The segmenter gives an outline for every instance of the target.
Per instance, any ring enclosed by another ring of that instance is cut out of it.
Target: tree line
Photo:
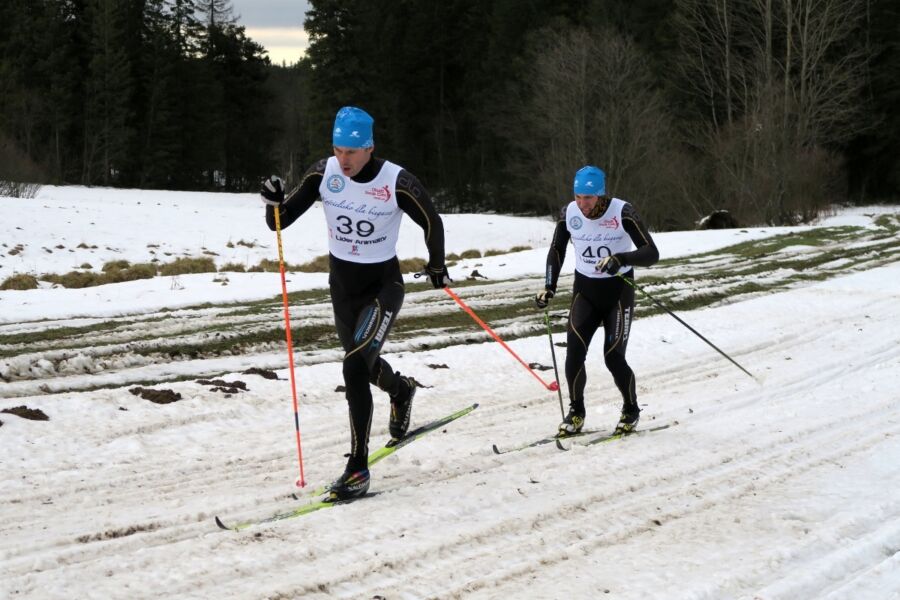
[[[897,201],[900,182],[900,61],[897,31],[900,7],[888,0],[312,0],[304,23],[311,40],[307,55],[293,67],[273,65],[235,21],[226,0],[38,0],[0,9],[0,148],[16,171],[54,182],[188,189],[254,190],[263,176],[276,171],[295,183],[309,164],[330,152],[330,125],[338,106],[359,105],[375,116],[376,153],[408,168],[423,180],[443,212],[482,211],[552,214],[569,198],[572,175],[584,163],[606,169],[610,193],[634,201],[654,228],[686,228],[714,209],[728,209],[741,224],[784,224],[807,220],[835,201]]]
[[[33,0],[2,3],[0,9],[0,144],[7,148],[5,158],[46,182],[179,189],[249,189],[271,165],[272,122],[264,110],[273,101],[265,85],[269,67],[263,48],[246,36],[244,28],[236,25],[225,0]]]

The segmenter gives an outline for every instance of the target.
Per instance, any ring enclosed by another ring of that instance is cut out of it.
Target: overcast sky
[[[246,28],[247,35],[255,41],[265,47],[273,63],[279,64],[284,63],[291,64],[297,61],[304,53],[308,43],[307,37],[303,28],[304,14],[309,8],[309,2],[305,0],[231,0],[235,16],[239,17],[238,23]]]

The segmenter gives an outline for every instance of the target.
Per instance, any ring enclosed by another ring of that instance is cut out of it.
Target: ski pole
[[[289,311],[289,302],[287,294],[280,221],[280,205],[273,208],[274,217],[276,228],[277,243],[282,291],[286,338],[288,353],[290,379],[293,403],[294,418],[299,467],[299,477],[295,482],[296,487],[305,487],[306,484],[304,474],[297,394],[296,388],[292,338]]]
[[[465,304],[459,296],[448,287],[442,289],[471,317],[486,331],[524,367],[533,376],[547,389],[551,391],[556,391],[560,388],[556,381],[548,384],[504,342],[500,337]]]
[[[615,275],[620,278],[633,288],[641,293],[659,307],[665,311],[683,325],[714,349],[738,368],[753,379],[760,383],[759,379],[748,371],[723,351],[689,325],[668,308],[644,290],[641,286],[637,285],[634,281],[624,277],[620,274]]]
[[[565,413],[561,389],[559,383],[559,376],[553,341],[549,315],[549,309],[545,309],[545,320],[547,327],[547,331],[550,344],[551,353],[555,376],[555,381],[558,394],[562,418],[565,419]]]

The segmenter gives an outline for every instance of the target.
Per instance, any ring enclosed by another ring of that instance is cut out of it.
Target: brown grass
[[[0,285],[0,290],[23,290],[38,289],[38,282],[37,278],[29,274],[14,274],[3,281]]]
[[[159,273],[164,276],[187,274],[216,272],[217,270],[213,259],[204,257],[202,258],[180,257],[169,263],[159,266]]]

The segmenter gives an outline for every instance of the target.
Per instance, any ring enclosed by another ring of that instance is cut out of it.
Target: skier
[[[270,229],[275,230],[274,211],[278,209],[281,226],[288,227],[318,200],[322,201],[329,234],[329,283],[337,333],[344,350],[343,375],[350,416],[351,449],[345,472],[329,487],[334,499],[346,499],[364,495],[369,489],[368,444],[373,407],[370,382],[389,394],[391,407],[389,429],[392,440],[400,440],[408,430],[416,384],[415,380],[397,373],[379,354],[402,306],[405,290],[396,253],[396,246],[403,212],[424,230],[429,259],[425,270],[436,290],[445,287],[450,280],[445,264],[443,224],[425,189],[416,177],[401,167],[374,155],[373,118],[362,109],[348,106],[338,110],[333,127],[333,156],[319,160],[306,171],[298,187],[285,197],[282,179],[273,175],[263,183],[261,195],[266,207],[266,221]]]
[[[585,360],[592,337],[602,323],[605,335],[604,344],[605,363],[623,397],[622,411],[615,433],[626,433],[634,430],[639,420],[640,410],[637,401],[634,374],[626,361],[625,354],[634,308],[634,290],[621,277],[634,279],[633,266],[651,266],[659,260],[659,252],[649,232],[630,203],[606,195],[605,174],[599,167],[588,165],[577,171],[574,180],[574,199],[561,210],[546,262],[545,289],[535,296],[537,308],[545,309],[555,294],[568,243],[570,238],[577,254],[572,301],[568,317],[565,374],[569,388],[570,404],[568,413],[559,426],[559,436],[571,435],[582,430],[585,418],[584,392],[586,381]]]

